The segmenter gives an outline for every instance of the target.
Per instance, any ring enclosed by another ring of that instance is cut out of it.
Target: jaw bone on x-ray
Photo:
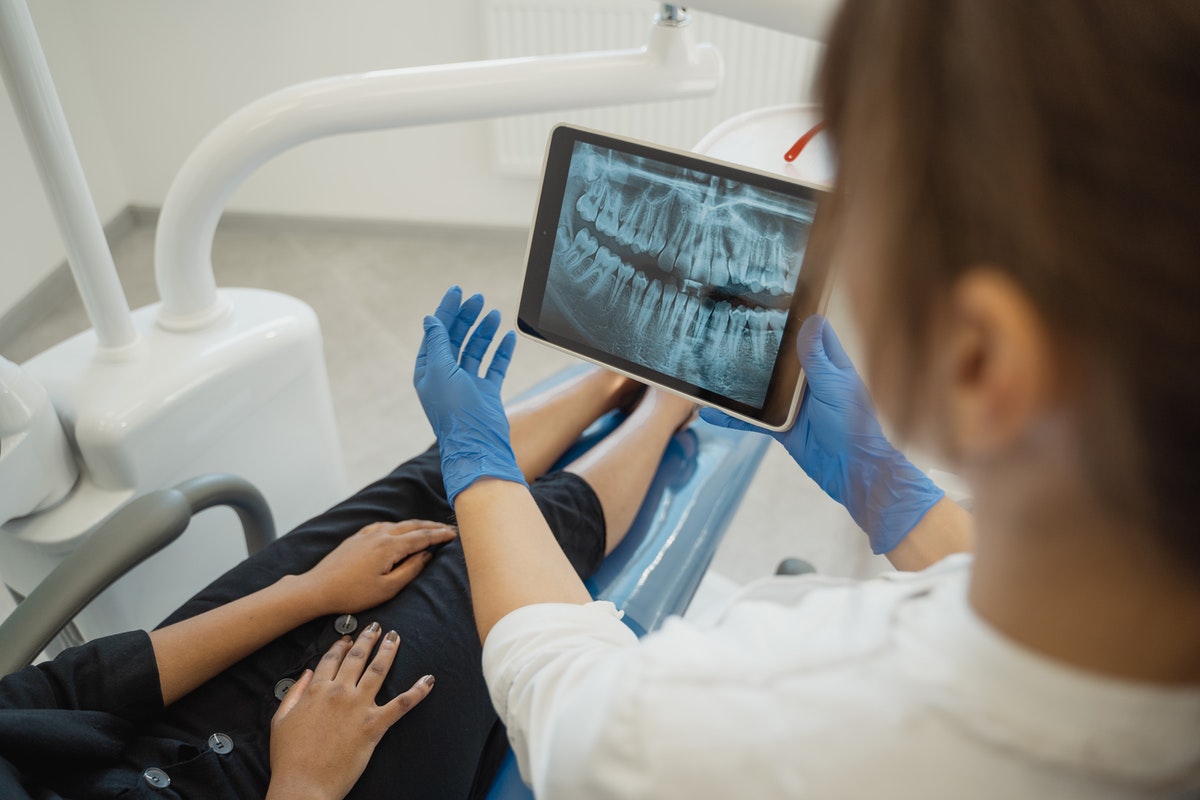
[[[585,143],[575,143],[547,281],[542,319],[577,340],[757,408],[764,403],[816,205],[780,193]]]

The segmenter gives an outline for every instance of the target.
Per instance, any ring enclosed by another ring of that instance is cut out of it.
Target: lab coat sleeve
[[[610,602],[595,602],[587,605],[541,604],[518,609],[502,618],[488,635],[483,652],[484,673],[497,713],[504,722],[522,776],[539,798],[570,797],[576,799],[647,796],[646,754],[639,738],[644,735],[631,712],[637,688],[636,635],[620,621],[621,615]]]
[[[101,711],[130,720],[143,719],[161,710],[163,706],[157,666],[149,636],[142,630],[102,638],[67,650],[51,661],[27,667],[0,680],[0,709],[55,709]]]

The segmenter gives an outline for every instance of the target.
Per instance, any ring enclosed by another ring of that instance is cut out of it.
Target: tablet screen
[[[817,213],[819,193],[812,188],[726,165],[623,141],[576,134],[550,148],[535,227],[522,306],[522,321],[544,339],[623,370],[758,420],[771,405],[772,387],[798,380],[798,369],[778,370],[796,302],[809,236]]]

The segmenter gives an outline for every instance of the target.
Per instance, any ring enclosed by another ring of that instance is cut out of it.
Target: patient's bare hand
[[[382,522],[368,525],[344,541],[301,577],[319,612],[325,614],[357,612],[380,604],[390,599],[419,574],[433,555],[426,548],[452,540],[458,534],[454,527],[430,521],[410,520],[398,523]]]
[[[382,637],[378,623],[371,623],[352,645],[348,637],[336,642],[313,671],[307,671],[287,693],[271,722],[270,759],[272,776],[267,800],[278,798],[330,800],[344,798],[362,774],[374,750],[386,731],[432,691],[433,676],[423,677],[408,690],[380,706],[375,701],[401,642],[394,631]],[[380,648],[368,666],[369,654],[378,641]]]

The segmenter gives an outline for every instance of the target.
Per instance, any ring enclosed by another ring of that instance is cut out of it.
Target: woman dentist
[[[499,391],[513,340],[504,339],[484,378],[478,375],[487,335],[458,354],[439,319],[428,318],[415,383],[441,444],[443,475],[454,499],[489,689],[527,781],[542,798],[679,797],[1099,798],[1196,796],[1200,789],[1200,541],[1194,516],[1200,452],[1200,158],[1200,5],[1190,1],[1059,0],[1028,5],[997,0],[847,0],[831,34],[821,86],[829,133],[839,154],[835,253],[866,341],[869,395],[826,321],[811,318],[799,334],[809,388],[796,427],[776,437],[902,571],[862,582],[813,577],[771,579],[748,589],[710,629],[676,619],[639,642],[608,603],[594,602],[563,557],[514,466]],[[976,501],[973,521],[887,443],[875,419],[872,398],[897,429],[935,450],[968,481]],[[709,423],[740,424],[705,411]]]

